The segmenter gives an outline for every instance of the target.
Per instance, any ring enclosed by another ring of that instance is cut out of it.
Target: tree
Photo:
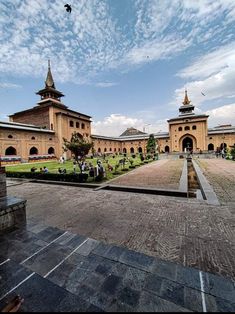
[[[147,144],[146,148],[147,152],[148,153],[152,153],[153,155],[156,151],[156,141],[153,134],[150,134]]]
[[[76,161],[78,160],[78,157],[84,158],[89,152],[89,151],[93,146],[94,144],[95,143],[86,141],[83,136],[82,136],[78,133],[74,132],[71,137],[71,139],[69,142],[67,139],[63,138],[64,144],[63,142],[63,147],[64,151],[68,151],[69,150],[73,154]]]

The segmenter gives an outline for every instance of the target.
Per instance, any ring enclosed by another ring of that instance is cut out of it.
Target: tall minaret
[[[49,61],[48,59],[48,70],[44,89],[40,90],[35,94],[37,94],[41,96],[41,101],[38,103],[40,104],[44,103],[50,100],[51,101],[52,101],[56,100],[57,104],[59,102],[63,105],[61,102],[60,98],[64,96],[60,91],[56,90],[55,84],[53,78],[51,71],[50,59]]]
[[[188,97],[186,88],[185,90],[185,95],[183,103],[182,101],[183,106],[180,106],[179,111],[181,116],[182,115],[194,115],[195,113],[193,111],[195,106],[191,104],[191,102]]]

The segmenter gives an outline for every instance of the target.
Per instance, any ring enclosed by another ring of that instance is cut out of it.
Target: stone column
[[[6,184],[6,178],[5,167],[0,167],[0,198],[3,197],[5,197],[7,195]]]

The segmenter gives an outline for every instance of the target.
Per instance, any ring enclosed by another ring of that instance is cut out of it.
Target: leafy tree
[[[156,141],[153,134],[150,134],[147,144],[146,149],[148,154],[149,153],[153,153],[151,154],[155,153],[156,149]]]
[[[68,151],[69,150],[73,154],[76,161],[78,160],[78,157],[84,158],[89,152],[89,151],[93,146],[94,144],[95,143],[86,141],[83,136],[82,136],[78,133],[74,132],[71,137],[71,139],[69,142],[67,139],[63,138],[64,144],[63,142],[63,147],[64,151]]]
[[[232,160],[235,160],[235,144],[234,147],[231,149],[230,153],[232,157]]]

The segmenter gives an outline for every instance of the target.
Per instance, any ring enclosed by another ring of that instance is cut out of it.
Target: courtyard
[[[197,159],[196,162],[218,197],[219,205],[211,205],[201,199],[111,191],[100,188],[92,189],[76,186],[41,183],[25,180],[7,179],[8,195],[27,199],[27,230],[17,230],[0,238],[2,249],[0,255],[0,274],[9,273],[8,286],[3,285],[0,305],[9,298],[11,285],[15,285],[14,292],[25,297],[24,311],[62,311],[66,310],[97,311],[233,311],[235,307],[234,298],[235,263],[234,258],[234,214],[235,162],[222,159]],[[113,185],[174,189],[179,189],[180,174],[183,166],[183,160],[163,159],[143,166],[112,180]],[[52,296],[46,291],[53,291]]]

